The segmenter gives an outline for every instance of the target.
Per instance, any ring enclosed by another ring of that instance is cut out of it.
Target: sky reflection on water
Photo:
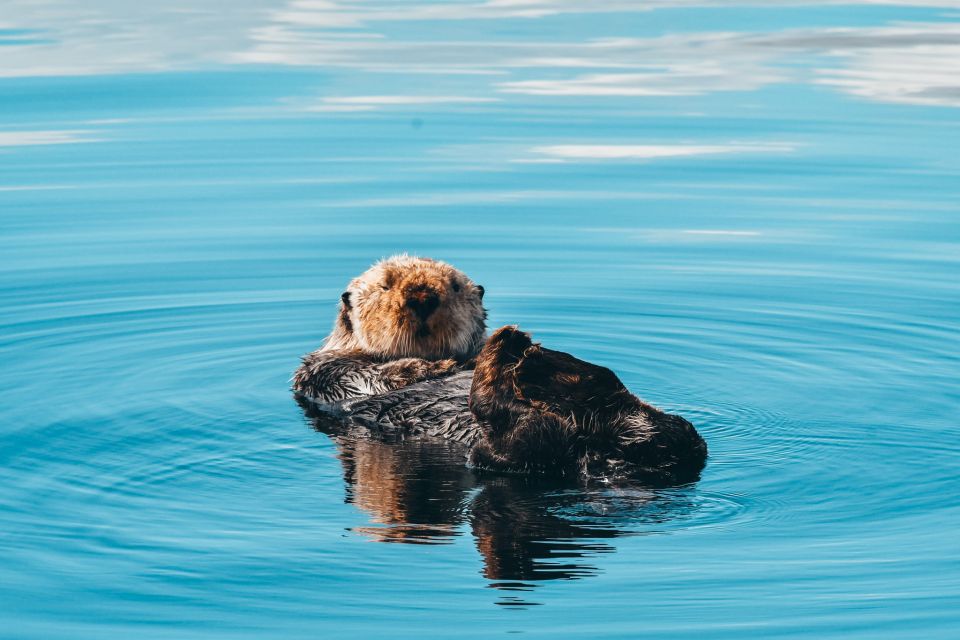
[[[0,350],[0,530],[7,532],[0,569],[0,609],[10,637],[390,637],[525,635],[619,637],[953,637],[960,622],[957,380],[960,376],[960,159],[960,1],[778,2],[510,0],[483,2],[43,2],[8,0],[0,5]],[[558,487],[474,473],[441,443],[378,444],[322,430],[289,396],[289,373],[327,331],[342,286],[375,259],[402,250],[449,260],[486,287],[491,326],[518,323],[547,345],[612,368],[642,397],[691,419],[710,443],[711,459],[700,482],[686,487]]]

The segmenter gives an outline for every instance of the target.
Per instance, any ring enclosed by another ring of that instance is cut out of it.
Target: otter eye
[[[386,291],[390,289],[389,285],[383,284],[381,286],[382,290]]]
[[[458,282],[453,282],[452,287],[452,288],[455,293],[459,293],[461,289],[461,287]]]

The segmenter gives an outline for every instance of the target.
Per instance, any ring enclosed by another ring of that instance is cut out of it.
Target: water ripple
[[[941,3],[785,3],[780,8],[669,3],[465,3],[408,6],[241,2],[227,13],[206,3],[66,4],[15,1],[0,5],[0,86],[5,116],[0,137],[0,529],[5,533],[0,589],[8,632],[19,637],[421,637],[455,633],[466,638],[517,632],[564,637],[798,637],[954,637],[957,626],[960,422],[960,306],[958,302],[957,24]],[[544,344],[612,368],[639,397],[692,420],[709,443],[709,462],[699,482],[681,487],[550,483],[474,472],[456,448],[415,439],[389,445],[325,432],[292,402],[287,381],[299,358],[326,335],[345,282],[379,257],[402,251],[448,259],[485,286],[491,327],[518,323]]]

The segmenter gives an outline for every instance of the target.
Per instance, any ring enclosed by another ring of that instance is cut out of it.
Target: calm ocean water
[[[14,638],[479,637],[731,638],[840,637],[957,638],[960,627],[960,1],[739,2],[509,0],[434,3],[220,2],[5,2],[0,8],[0,636]],[[289,394],[289,373],[327,332],[344,283],[374,260],[400,251],[450,260],[486,288],[491,327],[515,322],[549,346],[613,368],[639,396],[692,420],[709,442],[711,458],[700,483],[669,489],[623,486],[562,487],[473,473],[441,443],[382,444],[333,439],[317,431]]]

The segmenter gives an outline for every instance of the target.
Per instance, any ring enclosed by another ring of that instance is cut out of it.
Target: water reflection
[[[487,473],[465,466],[465,449],[457,443],[433,439],[375,440],[345,428],[335,418],[303,401],[299,402],[314,429],[331,437],[337,446],[346,484],[346,501],[362,509],[370,517],[370,525],[353,530],[377,541],[419,544],[443,544],[469,530],[483,559],[482,573],[492,587],[507,591],[530,590],[536,581],[583,578],[600,572],[594,556],[614,551],[614,547],[604,541],[623,536],[660,532],[667,523],[688,519],[695,509],[690,490],[636,486],[583,486],[520,476]],[[511,597],[498,604],[513,605],[534,603]]]
[[[955,14],[936,10],[957,5],[949,0],[888,1],[847,0],[842,14],[830,12],[831,0],[766,3],[791,7],[790,11],[775,12],[741,3],[699,2],[704,17],[697,20],[688,3],[487,2],[427,3],[416,1],[382,4],[249,0],[232,3],[230,13],[210,2],[124,3],[9,0],[0,5],[0,78],[91,76],[164,72],[179,73],[214,67],[229,69],[299,69],[335,75],[321,83],[303,82],[288,95],[267,95],[274,111],[361,111],[441,105],[450,109],[490,102],[510,107],[569,103],[570,98],[589,99],[600,105],[735,92],[767,95],[772,88],[800,84],[825,86],[842,93],[877,102],[957,107],[960,30]],[[424,37],[426,26],[445,37]],[[458,24],[471,23],[467,33]]]

